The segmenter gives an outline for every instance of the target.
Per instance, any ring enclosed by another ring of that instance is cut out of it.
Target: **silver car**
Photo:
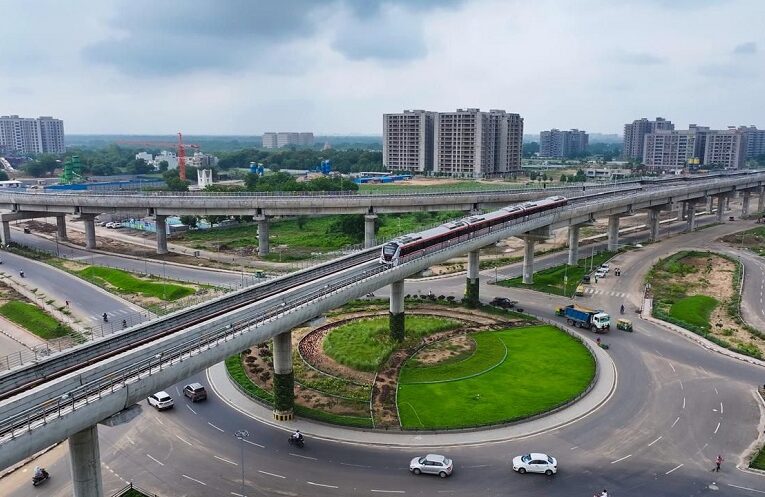
[[[557,473],[557,461],[554,457],[541,453],[531,453],[515,457],[512,462],[514,470],[522,474],[529,472],[543,473],[549,476],[553,474]]]
[[[413,458],[410,463],[410,471],[416,475],[423,473],[430,474],[438,474],[442,479],[452,474],[453,468],[453,461],[444,456],[435,454],[428,454],[428,455]]]

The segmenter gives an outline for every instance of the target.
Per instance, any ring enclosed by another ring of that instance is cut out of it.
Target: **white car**
[[[413,458],[410,463],[410,471],[416,475],[423,473],[432,474],[438,474],[442,479],[452,474],[453,468],[453,462],[444,456],[435,454],[428,454],[428,455]]]
[[[605,270],[607,273],[610,269],[610,265],[607,263],[602,263],[599,269]]]
[[[595,274],[596,277],[600,278],[604,278],[606,277],[608,273],[607,270],[602,269],[598,269]]]
[[[557,473],[557,461],[554,457],[541,453],[531,453],[515,457],[512,462],[514,471],[523,474],[528,472],[543,473],[549,476]]]
[[[174,404],[172,397],[168,393],[164,391],[160,391],[148,397],[147,401],[149,405],[154,407],[158,410],[163,410],[172,408]]]

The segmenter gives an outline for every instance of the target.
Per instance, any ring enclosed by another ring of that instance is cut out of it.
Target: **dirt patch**
[[[472,354],[476,345],[474,340],[469,335],[459,335],[433,344],[420,350],[411,360],[416,362],[420,366],[433,366],[454,361]]]

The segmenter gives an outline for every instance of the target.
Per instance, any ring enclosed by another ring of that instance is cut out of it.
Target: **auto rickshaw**
[[[631,321],[627,319],[618,319],[617,321],[616,328],[627,332],[632,332],[633,330],[633,326]]]

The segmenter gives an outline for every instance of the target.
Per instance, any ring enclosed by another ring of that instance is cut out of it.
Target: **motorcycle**
[[[50,476],[48,472],[44,470],[43,471],[41,476],[33,476],[32,480],[33,486],[37,486],[41,484],[50,478]]]
[[[288,444],[296,446],[299,448],[303,448],[304,446],[304,439],[302,438],[295,438],[291,436],[288,440]]]
[[[24,271],[22,270],[20,270],[19,273],[20,277],[23,278],[25,277]]]

